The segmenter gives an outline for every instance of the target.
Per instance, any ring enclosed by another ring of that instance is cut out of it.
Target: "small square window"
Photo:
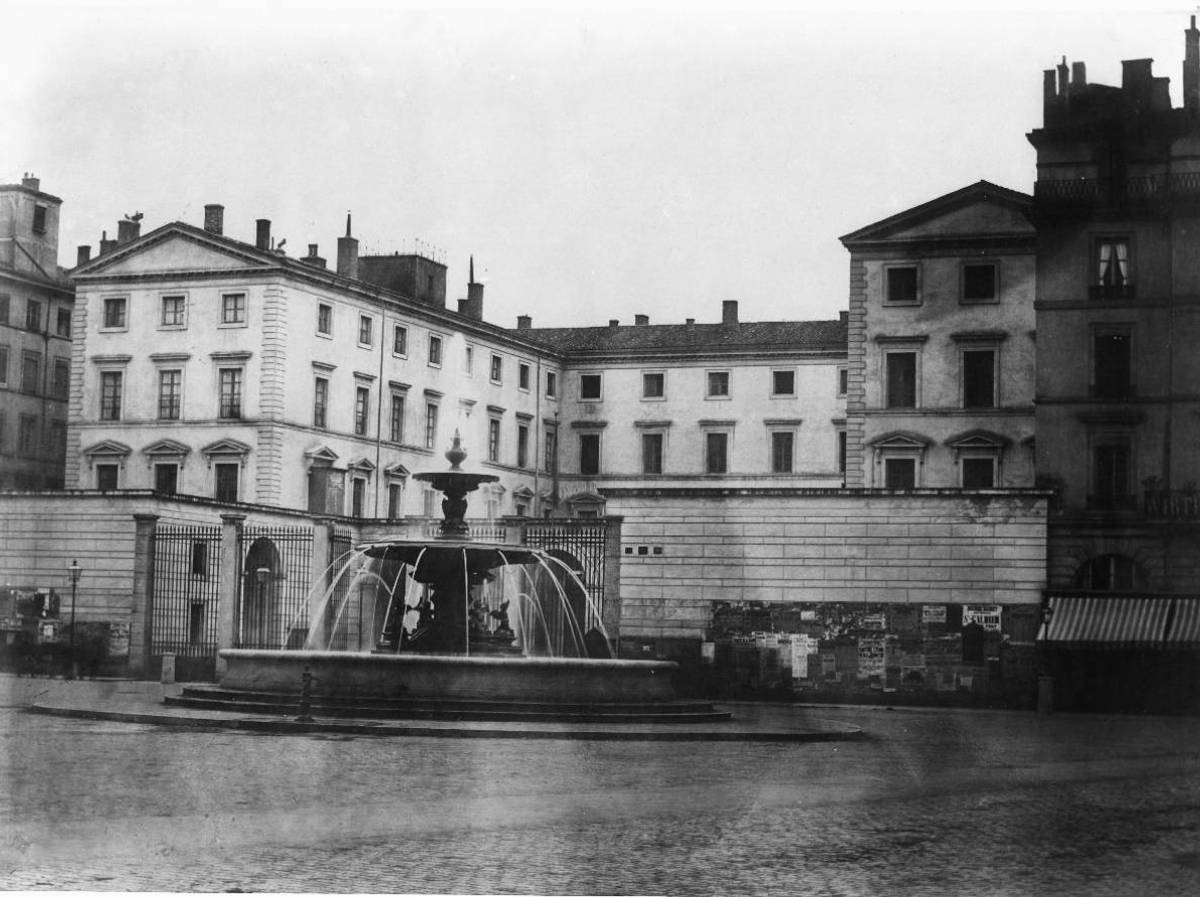
[[[434,335],[430,335],[428,345],[428,364],[434,366],[440,366],[442,361],[442,339],[438,336]]]
[[[912,458],[886,458],[884,462],[885,487],[893,489],[914,489],[916,482],[916,461]]]
[[[319,303],[317,309],[317,333],[324,336],[328,336],[332,335],[332,305],[325,303]]]
[[[601,399],[602,391],[602,375],[598,373],[585,373],[580,375],[579,386],[580,384],[580,399],[584,401],[597,401]]]
[[[990,457],[964,457],[961,462],[962,488],[993,488],[995,484],[995,459]]]
[[[918,300],[918,268],[913,264],[903,266],[894,266],[886,268],[886,291],[885,302],[893,304],[916,304]]]
[[[227,325],[246,324],[246,293],[241,293],[222,294],[222,310],[221,323]]]
[[[772,395],[777,396],[794,396],[796,392],[795,383],[795,372],[792,370],[776,370],[772,372]]]
[[[998,296],[997,285],[997,266],[992,263],[971,263],[963,266],[962,296],[963,302],[986,302],[995,300]]]
[[[665,376],[663,372],[643,373],[643,385],[642,394],[643,398],[652,399],[656,399],[663,398],[665,394]]]
[[[395,325],[393,339],[393,354],[399,356],[407,356],[408,350],[407,346],[408,340],[408,332],[407,327],[400,325]]]
[[[103,329],[122,329],[126,327],[127,315],[127,300],[123,297],[106,298],[103,303]]]
[[[528,391],[530,387],[530,365],[526,363],[520,363],[518,367],[518,387],[522,390]]]
[[[710,398],[728,398],[730,393],[729,386],[729,371],[711,371],[707,373],[707,396]]]

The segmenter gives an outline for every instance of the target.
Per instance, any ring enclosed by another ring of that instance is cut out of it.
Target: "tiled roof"
[[[693,324],[542,328],[518,331],[520,335],[563,352],[574,354],[592,354],[676,351],[749,351],[766,349],[800,351],[845,351],[847,344],[847,324],[839,320],[816,321],[745,322],[734,324]]]

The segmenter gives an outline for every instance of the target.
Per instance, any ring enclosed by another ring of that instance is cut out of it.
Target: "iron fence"
[[[242,561],[239,582],[240,597],[236,627],[238,647],[273,649],[302,647],[308,632],[308,597],[312,583],[312,557],[313,533],[310,529],[247,527],[240,532],[238,550]]]
[[[352,532],[347,528],[333,527],[330,533],[330,564],[326,576],[325,588],[332,587],[324,607],[324,633],[332,634],[328,647],[337,650],[344,650],[349,647],[348,626],[337,626],[339,613],[350,612],[357,615],[358,608],[344,607],[350,585],[351,577],[338,575],[346,563],[353,548],[354,541]],[[355,620],[355,625],[361,621]]]
[[[588,597],[585,613],[578,615],[585,631],[601,626],[605,597],[605,564],[608,522],[604,519],[565,519],[542,522],[529,521],[524,528],[524,543],[529,546],[542,549],[571,568],[582,582]]]
[[[214,526],[168,526],[157,526],[154,536],[154,581],[150,620],[150,651],[152,655],[172,654],[188,657],[215,656],[218,645],[218,621],[220,594],[221,528]]]

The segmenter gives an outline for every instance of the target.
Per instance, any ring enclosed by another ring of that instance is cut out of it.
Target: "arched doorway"
[[[279,550],[270,539],[262,537],[255,540],[248,549],[243,563],[241,612],[238,629],[238,646],[249,648],[276,648],[282,646],[286,620],[281,619],[280,594],[282,568]]]

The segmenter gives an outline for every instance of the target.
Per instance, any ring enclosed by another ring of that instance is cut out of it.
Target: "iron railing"
[[[1178,520],[1200,520],[1200,490],[1168,490],[1156,489],[1143,492],[1143,513],[1148,517]]]
[[[220,593],[221,529],[216,526],[166,526],[157,526],[154,536],[154,581],[150,620],[150,655],[173,654],[192,657],[215,656],[218,645],[218,621]]]
[[[307,600],[311,585],[313,533],[311,529],[246,527],[240,534],[238,550],[242,562],[239,580],[240,596],[236,629],[238,647],[273,649],[302,647],[309,626]]]
[[[1143,202],[1155,200],[1200,200],[1200,171],[1118,178],[1079,178],[1038,180],[1035,184],[1034,193],[1038,204],[1054,206],[1080,206],[1101,203]]]
[[[569,519],[546,521],[529,521],[524,528],[524,543],[531,547],[539,548],[568,565],[581,580],[589,599],[586,610],[581,614],[576,611],[585,631],[597,627],[602,623],[605,597],[606,552],[608,520],[601,519]]]

